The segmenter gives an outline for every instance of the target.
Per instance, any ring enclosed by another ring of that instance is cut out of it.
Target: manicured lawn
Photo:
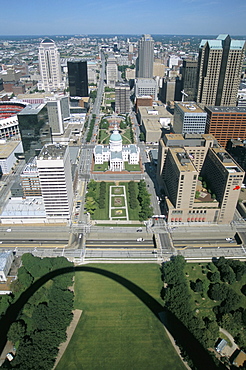
[[[75,308],[82,309],[83,313],[67,349],[56,369],[57,370],[97,369],[104,370],[151,370],[167,369],[178,370],[185,369],[182,363],[167,336],[163,326],[150,310],[131,292],[116,282],[101,275],[85,272],[76,272],[75,279]],[[147,292],[154,298],[161,303],[160,292],[162,285],[159,266],[154,264],[101,264],[92,266],[111,271],[124,277],[135,283]]]
[[[97,208],[92,216],[92,219],[97,220],[108,220],[109,218],[109,186],[112,185],[116,185],[113,183],[106,183],[106,195],[105,204],[105,208],[101,209]],[[99,184],[101,183],[97,183],[97,200],[99,197]]]
[[[104,162],[106,163],[100,164],[94,164],[94,171],[104,171],[108,170],[108,163]]]
[[[128,210],[129,220],[139,220],[139,215],[140,209],[139,205],[133,209],[130,208],[129,204],[130,204],[129,200],[128,183],[125,183],[126,191],[127,200],[128,206]],[[136,191],[136,195],[138,195],[137,183],[135,183]],[[120,183],[121,186],[124,183]]]
[[[123,164],[125,165],[125,169],[128,171],[141,171],[140,166],[139,164],[133,165],[135,164],[129,164],[126,162]]]

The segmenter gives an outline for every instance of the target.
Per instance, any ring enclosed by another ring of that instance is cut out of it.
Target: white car
[[[10,228],[9,228],[5,231],[10,232],[13,230]]]
[[[227,241],[232,241],[234,239],[227,237],[229,238],[224,239]]]
[[[136,241],[139,242],[144,241],[144,239],[142,238],[137,238]]]

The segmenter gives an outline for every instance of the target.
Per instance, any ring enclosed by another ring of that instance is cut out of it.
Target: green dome
[[[110,141],[121,141],[122,139],[121,135],[118,133],[112,133],[110,137]]]

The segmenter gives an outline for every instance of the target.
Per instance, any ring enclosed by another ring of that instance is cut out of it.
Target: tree
[[[202,280],[198,279],[194,282],[191,282],[191,289],[195,292],[202,292],[203,290],[204,289]]]
[[[214,284],[210,284],[209,288],[208,293],[209,298],[216,301],[224,300],[227,296],[228,293],[228,289],[225,284],[216,283]]]
[[[7,337],[9,338],[7,339],[11,341],[15,344],[18,341],[23,338],[26,332],[26,326],[24,321],[23,320],[20,320],[13,322],[9,329]]]
[[[220,281],[220,275],[219,271],[214,271],[216,272],[209,272],[208,271],[207,276],[210,281],[215,283]]]

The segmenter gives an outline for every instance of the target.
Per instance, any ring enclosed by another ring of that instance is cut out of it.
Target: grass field
[[[180,370],[185,368],[167,337],[164,327],[154,315],[134,294],[118,283],[106,277],[91,273],[76,272],[75,283],[75,307],[83,310],[82,316],[66,351],[55,370],[75,370],[79,369],[94,370],[141,370],[154,370],[165,369]],[[162,284],[159,268],[157,264],[101,264],[92,266],[111,271],[124,277],[135,283],[160,302],[160,291]]]

